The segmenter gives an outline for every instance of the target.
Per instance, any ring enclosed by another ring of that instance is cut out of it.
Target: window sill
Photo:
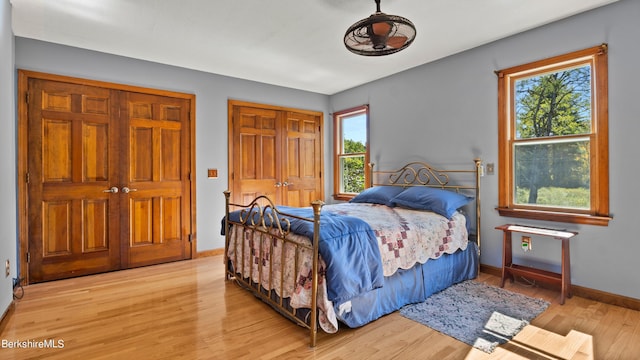
[[[508,217],[550,221],[558,222],[582,224],[588,225],[607,226],[612,217],[608,216],[603,216],[584,214],[579,214],[547,211],[524,209],[520,209],[497,207],[500,216],[504,216]]]
[[[356,195],[338,194],[334,194],[333,196],[334,200],[341,201],[348,201],[352,199]]]

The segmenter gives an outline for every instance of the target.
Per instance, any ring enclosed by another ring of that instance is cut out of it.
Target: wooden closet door
[[[108,87],[100,87],[104,83],[46,75],[26,78],[21,74],[20,88],[25,94],[27,109],[20,114],[20,126],[26,136],[19,144],[26,183],[21,193],[20,209],[25,209],[25,219],[20,218],[20,227],[27,235],[20,248],[28,253],[23,268],[29,268],[28,282],[32,283],[191,258],[193,244],[190,231],[193,227],[191,170],[192,164],[191,97],[171,97],[167,91],[155,95]]]
[[[264,109],[253,107],[239,106],[233,108],[232,129],[233,134],[230,143],[230,149],[233,155],[231,162],[233,181],[232,194],[234,203],[247,204],[257,196],[265,195],[277,204],[282,204],[281,187],[282,189],[280,152],[281,140],[278,135],[279,129],[282,125],[281,112],[268,109]]]
[[[123,204],[121,214],[122,232],[123,267],[132,267],[191,258],[190,227],[191,222],[190,185],[190,157],[189,100],[131,92],[123,94],[121,114],[125,129],[121,173],[122,194]]]
[[[282,169],[283,189],[283,203],[290,206],[301,207],[310,206],[311,202],[317,200],[322,200],[322,156],[320,139],[321,127],[320,117],[317,115],[286,111],[286,117],[282,131],[284,149],[282,153],[284,158]]]
[[[107,89],[59,82],[31,79],[29,83],[28,102],[28,146],[29,152],[27,178],[29,238],[29,269],[31,283],[118,269],[120,265],[119,231],[120,227],[120,193],[111,192],[111,188],[118,189],[118,155],[119,133],[117,101],[118,93]]]
[[[270,198],[275,204],[300,207],[306,207],[316,200],[323,200],[322,161],[322,113],[241,102],[229,101],[229,158],[230,188],[232,192],[232,203],[247,204],[257,196],[264,195]]]

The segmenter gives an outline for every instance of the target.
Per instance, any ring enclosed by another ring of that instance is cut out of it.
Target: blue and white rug
[[[424,302],[405,306],[400,311],[401,315],[468,344],[490,354],[500,344],[507,342],[549,306],[548,301],[533,298],[497,287],[475,281],[470,280],[452,286],[431,296]]]

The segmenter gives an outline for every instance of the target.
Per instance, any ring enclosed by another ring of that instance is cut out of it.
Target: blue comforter
[[[326,264],[326,279],[328,298],[335,303],[341,303],[359,295],[382,286],[384,282],[382,264],[376,237],[370,226],[364,221],[354,217],[339,215],[324,211],[321,213],[319,242],[319,252]],[[292,232],[313,239],[313,223],[289,217]],[[278,207],[278,211],[288,214],[306,218],[313,218],[313,208]],[[236,211],[229,214],[229,221],[240,222],[240,211]]]

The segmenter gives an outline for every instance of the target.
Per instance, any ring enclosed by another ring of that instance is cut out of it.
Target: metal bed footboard
[[[310,346],[315,347],[318,328],[318,274],[319,266],[318,243],[320,214],[323,204],[322,200],[312,202],[314,219],[303,218],[280,212],[269,198],[265,196],[259,196],[247,205],[234,204],[230,202],[230,191],[224,191],[226,201],[224,227],[225,225],[225,249],[224,253],[225,273],[226,280],[233,280],[291,320],[310,331]],[[275,281],[274,277],[277,269],[274,268],[273,249],[277,243],[282,244],[281,256],[284,256],[286,246],[292,247],[295,254],[294,274],[298,274],[300,267],[300,255],[301,249],[306,249],[312,252],[311,287],[311,302],[308,319],[299,318],[300,310],[291,307],[286,299],[278,294],[285,294],[284,288],[290,280],[289,285],[295,288],[296,277],[285,279],[285,262],[280,260],[280,285],[278,289],[274,289],[272,285]],[[314,235],[310,244],[302,243],[292,240],[287,237],[290,228],[289,217],[313,223],[314,229]],[[240,221],[230,221],[229,216],[232,208],[240,211]],[[264,267],[261,263],[256,264],[252,261],[246,263],[246,258],[269,262],[267,273],[264,273]],[[258,240],[259,244],[247,247],[245,238]],[[233,258],[229,258],[229,248],[232,243],[235,250]],[[258,279],[253,279],[254,267],[258,267]],[[260,253],[246,256],[247,252],[256,251],[256,247]],[[263,253],[266,246],[269,250],[268,254]],[[248,266],[248,274],[243,273]],[[262,285],[266,280],[267,284],[266,288]]]

